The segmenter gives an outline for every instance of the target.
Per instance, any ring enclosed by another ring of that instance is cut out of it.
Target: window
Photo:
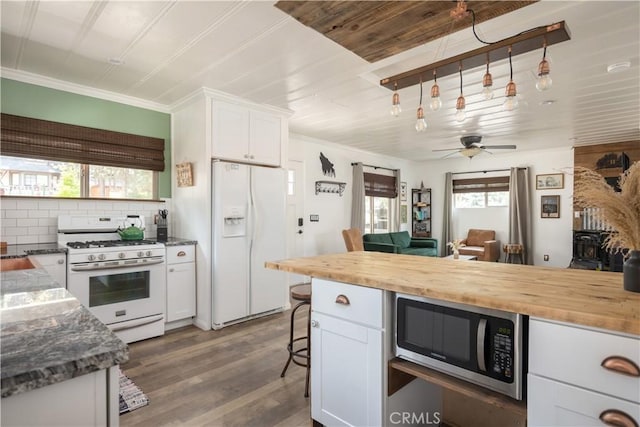
[[[501,177],[453,180],[454,208],[474,208],[497,207],[503,207],[508,206],[509,198],[509,177]]]
[[[2,113],[2,127],[1,138],[3,154],[0,158],[0,194],[54,197],[85,197],[139,199],[157,199],[157,172],[164,170],[164,139],[128,134],[17,116]]]
[[[364,173],[365,189],[365,231],[369,233],[386,233],[391,231],[391,225],[395,219],[393,214],[398,195],[397,190],[397,185],[395,177],[370,173]]]

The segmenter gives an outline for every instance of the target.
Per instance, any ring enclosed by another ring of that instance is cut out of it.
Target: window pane
[[[477,193],[454,193],[454,207],[459,208],[485,208],[485,192],[479,192]]]
[[[46,197],[80,197],[81,164],[14,157],[0,156],[0,194],[9,195],[35,196]]]
[[[389,232],[389,198],[373,197],[374,213],[374,222],[373,233],[382,233]]]
[[[509,198],[509,192],[488,192],[487,195],[487,206],[497,207],[498,206],[508,206]]]
[[[372,212],[371,211],[372,201],[372,197],[368,196],[365,196],[365,229],[368,233],[372,233],[373,232],[372,228],[371,217]]]
[[[89,197],[112,198],[149,199],[153,198],[153,171],[124,168],[90,165],[89,170]]]

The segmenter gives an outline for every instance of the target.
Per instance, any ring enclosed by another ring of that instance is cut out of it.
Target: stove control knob
[[[98,255],[98,260],[105,260],[106,258],[107,257],[103,254],[99,254],[101,255]]]
[[[151,256],[152,254],[152,252],[150,251],[146,251],[146,256]]]
[[[137,253],[138,257],[142,257],[144,256],[144,252],[142,251],[140,251]]]
[[[92,255],[88,255],[88,257],[87,257],[89,261],[94,261],[96,259],[95,255],[91,254]]]
[[[121,259],[125,258],[125,254],[124,252],[120,252],[119,254],[118,252],[118,257]]]

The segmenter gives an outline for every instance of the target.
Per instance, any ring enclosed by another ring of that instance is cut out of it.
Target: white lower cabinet
[[[196,315],[196,279],[195,256],[195,245],[185,245],[183,246],[173,246],[167,247],[167,302],[166,323],[191,317]]]
[[[382,425],[382,343],[383,331],[322,314],[317,312],[312,315],[312,326],[311,360],[316,362],[311,364],[312,374],[311,390],[312,406],[312,418],[327,426],[377,426]]]
[[[51,254],[30,255],[29,258],[39,264],[60,286],[66,288],[66,279],[67,273],[66,254],[64,253],[55,253]]]
[[[640,375],[635,371],[640,363],[640,337],[568,324],[537,319],[530,319],[529,330],[529,359],[527,416],[529,426],[599,426],[603,425],[634,426],[640,425]]]

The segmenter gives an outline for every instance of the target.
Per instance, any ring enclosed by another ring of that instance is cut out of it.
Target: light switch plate
[[[310,221],[313,222],[319,222],[319,215],[315,214],[311,214],[313,215],[310,215]]]

